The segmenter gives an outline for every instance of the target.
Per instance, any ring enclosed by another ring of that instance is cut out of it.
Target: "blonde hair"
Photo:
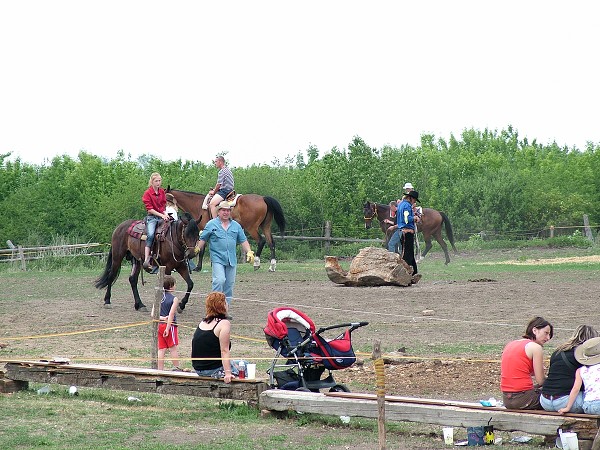
[[[557,347],[556,351],[565,351],[573,349],[587,340],[598,336],[598,332],[594,327],[587,325],[580,325],[575,331],[571,337],[564,343],[558,347]]]
[[[149,180],[148,187],[150,187],[152,186],[152,182],[158,177],[160,177],[162,178],[160,174],[157,172],[153,172],[155,173],[152,173]]]

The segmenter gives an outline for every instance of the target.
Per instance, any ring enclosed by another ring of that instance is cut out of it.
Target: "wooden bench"
[[[460,427],[481,426],[490,422],[495,430],[508,431],[516,431],[545,436],[546,442],[555,442],[558,428],[577,432],[581,450],[600,450],[600,440],[598,433],[600,415],[568,414],[563,415],[553,412],[542,411],[508,410],[502,407],[485,407],[475,403],[391,396],[385,396],[385,421],[406,421]],[[377,397],[371,394],[339,393],[319,393],[278,390],[265,390],[260,394],[259,405],[262,409],[277,411],[292,410],[302,412],[341,416],[339,415],[373,418],[378,418]]]
[[[150,392],[166,394],[188,395],[224,399],[241,400],[253,404],[257,404],[260,393],[268,387],[266,379],[235,379],[228,385],[221,380],[209,377],[201,377],[191,372],[180,372],[143,368],[65,363],[46,361],[12,361],[5,364],[5,378],[14,381],[20,389],[27,389],[28,382],[51,383],[72,386],[83,387],[106,388],[142,392]]]

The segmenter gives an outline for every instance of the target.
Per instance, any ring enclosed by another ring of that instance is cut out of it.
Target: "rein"
[[[182,249],[183,247],[183,257],[180,261],[175,257],[174,250],[174,242],[172,229],[176,222],[172,222],[169,228],[170,239],[171,243],[171,248],[173,260],[178,263],[184,262],[186,258],[185,256],[189,248],[186,243],[184,237],[185,226],[182,226],[181,231],[181,236],[177,236],[177,242]]]

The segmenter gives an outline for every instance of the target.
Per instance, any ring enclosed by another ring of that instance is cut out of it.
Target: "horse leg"
[[[424,239],[426,244],[425,249],[423,252],[421,256],[421,258],[424,258],[428,252],[429,252],[432,247],[431,236],[427,235],[424,234]]]
[[[255,271],[259,269],[261,261],[260,260],[260,256],[264,247],[266,243],[266,239],[261,235],[259,235],[257,241],[258,242],[257,247],[257,251],[255,255],[253,266]]]
[[[147,308],[141,300],[137,286],[140,272],[141,268],[141,263],[142,262],[133,257],[132,264],[132,269],[131,273],[129,277],[129,282],[131,286],[134,298],[134,307],[136,311],[147,312]]]
[[[204,247],[199,251],[198,256],[198,261],[197,266],[192,270],[196,272],[201,272],[202,270],[202,263],[205,250],[206,247]]]
[[[186,282],[187,286],[187,290],[180,303],[178,309],[178,313],[182,313],[185,308],[188,301],[194,285],[189,272],[187,268],[187,264],[177,266],[176,270]]]
[[[441,233],[441,228],[439,232],[435,234],[435,238],[442,248],[444,252],[445,258],[445,264],[447,265],[450,261],[447,245],[443,239]]]
[[[270,266],[268,270],[270,272],[275,272],[276,268],[275,245],[274,239],[273,239],[272,235],[268,229],[266,230],[265,231],[265,237],[264,241],[268,243],[270,250]],[[263,247],[265,243],[265,242],[263,242]]]

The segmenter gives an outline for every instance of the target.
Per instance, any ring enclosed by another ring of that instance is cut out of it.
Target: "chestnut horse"
[[[426,245],[422,258],[426,255],[432,247],[432,235],[443,249],[445,256],[445,264],[449,264],[450,260],[447,245],[442,237],[442,225],[445,225],[446,234],[455,253],[457,253],[454,241],[452,228],[449,220],[445,213],[429,208],[423,208],[423,213],[421,218],[421,222],[417,224],[417,231],[422,232]],[[392,225],[383,221],[389,218],[389,212],[390,208],[388,204],[380,204],[368,201],[364,204],[363,211],[366,230],[372,227],[372,219],[377,218],[380,224],[381,230],[386,234],[385,247],[390,237],[386,231]]]
[[[128,234],[129,227],[138,221],[132,219],[122,222],[112,233],[111,248],[109,252],[105,269],[102,275],[96,280],[95,287],[99,289],[107,288],[104,300],[104,305],[111,305],[111,288],[119,275],[123,259],[126,258],[132,262],[132,270],[129,277],[129,282],[133,292],[135,310],[147,311],[146,307],[141,301],[137,286],[139,276],[144,258],[144,249],[146,241]],[[197,253],[196,246],[198,242],[199,234],[198,225],[189,214],[182,214],[179,221],[170,222],[162,240],[157,235],[155,242],[158,246],[158,254],[159,264],[166,266],[165,273],[170,274],[175,269],[187,283],[187,291],[180,304],[180,310],[184,309],[194,285],[188,270],[188,259],[194,257]]]
[[[254,194],[245,194],[238,197],[236,204],[232,209],[231,218],[237,221],[250,236],[257,242],[257,249],[254,260],[254,269],[258,270],[260,266],[260,256],[265,245],[268,244],[270,249],[270,264],[269,271],[274,272],[276,268],[275,245],[271,231],[271,225],[274,218],[283,236],[286,224],[282,209],[278,201],[271,197]],[[209,212],[201,207],[206,195],[194,192],[173,189],[169,185],[166,191],[173,194],[177,202],[178,207],[184,211],[189,212],[203,230],[209,218]],[[198,256],[198,265],[193,271],[201,271],[204,248]],[[260,233],[260,228],[264,234],[264,238]]]

